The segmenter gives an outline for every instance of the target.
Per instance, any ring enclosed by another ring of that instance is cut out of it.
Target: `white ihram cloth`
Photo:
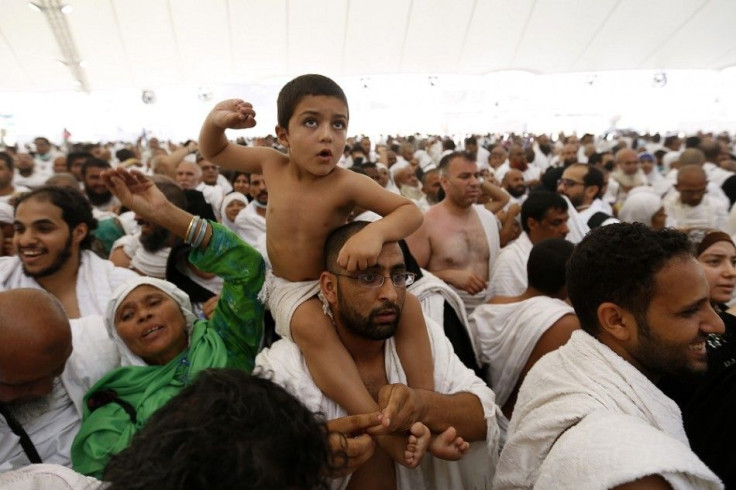
[[[114,266],[112,262],[100,258],[91,251],[86,250],[81,252],[81,258],[76,281],[76,290],[78,305],[81,317],[96,314],[104,314],[107,304],[114,289],[119,285],[131,278],[138,277],[136,273],[130,270]],[[24,274],[21,260],[16,257],[1,257],[0,262],[0,290],[5,290],[19,288],[28,288],[43,289],[36,280]]]
[[[575,466],[574,488],[605,488],[653,474],[661,474],[675,489],[698,488],[720,488],[717,478],[689,449],[680,411],[676,404],[666,396],[641,372],[606,346],[584,331],[575,331],[566,345],[540,359],[527,375],[521,387],[494,482],[494,489],[535,487],[536,483],[564,488],[555,484],[557,478],[568,477],[571,467],[558,465],[553,462],[568,461]],[[636,453],[636,464],[628,467],[611,464],[626,452]],[[644,433],[643,426],[651,429]]]
[[[318,294],[320,290],[319,280],[314,280],[294,282],[281,278],[273,274],[272,269],[267,269],[264,283],[258,298],[263,303],[267,305],[274,319],[276,333],[282,337],[293,341],[290,329],[291,319],[297,307]]]
[[[505,304],[487,304],[477,307],[472,317],[478,333],[481,362],[490,364],[490,381],[495,394],[497,404],[502,408],[513,391],[532,351],[543,334],[557,321],[565,315],[574,314],[573,308],[563,301],[545,296],[538,296],[520,302]]]
[[[501,249],[498,225],[498,221],[493,213],[489,211],[482,205],[473,205],[473,208],[476,212],[486,235],[489,250],[488,273],[490,275]],[[474,295],[472,295],[463,290],[453,287],[453,290],[459,295],[466,307],[467,314],[470,315],[477,306],[483,303],[489,298],[490,285],[486,289]]]
[[[108,335],[101,315],[92,315],[84,318],[70,320],[73,350],[65,365],[65,369],[55,383],[46,405],[38,405],[38,410],[14,413],[34,444],[43,462],[71,467],[71,444],[81,424],[83,398],[86,392],[106,373],[119,366],[120,362],[115,345]],[[20,439],[10,430],[4,418],[0,416],[0,472],[6,471],[31,464],[20,445]]]
[[[397,464],[397,490],[444,489],[490,489],[497,459],[499,431],[497,418],[501,411],[496,407],[494,393],[470,369],[466,368],[453,352],[453,348],[440,327],[430,319],[426,319],[434,363],[434,384],[436,392],[446,394],[468,392],[477,396],[482,406],[487,428],[487,440],[474,442],[462,460],[454,462],[436,459],[427,452],[419,468],[411,470]],[[327,421],[347,415],[346,411],[324,395],[311,378],[304,358],[295,343],[281,340],[268,349],[263,350],[256,358],[255,374],[269,379],[282,386],[306,405],[311,411],[323,413]],[[386,373],[389,383],[408,383],[396,350],[394,337],[385,341],[385,359]],[[350,481],[348,476],[332,480],[331,489],[345,489]]]
[[[444,313],[446,301],[451,306],[466,329],[468,334],[478,367],[482,366],[479,360],[479,347],[477,341],[477,332],[473,323],[469,320],[464,303],[458,294],[446,283],[425,269],[421,269],[422,277],[406,289],[418,299],[425,318],[429,318],[444,328]]]
[[[533,246],[526,232],[522,232],[517,239],[507,245],[501,250],[499,255],[490,274],[489,287],[489,297],[502,296],[517,296],[524,292],[527,286],[527,264],[529,256]]]
[[[82,475],[66,467],[54,464],[34,464],[12,471],[0,474],[0,487],[4,490],[94,490],[102,488],[103,483],[95,478]]]

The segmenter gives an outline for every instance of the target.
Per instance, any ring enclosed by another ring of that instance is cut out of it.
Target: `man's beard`
[[[54,378],[54,385],[50,394],[30,399],[7,404],[12,414],[22,426],[26,427],[39,417],[48,412],[51,408],[54,400],[56,396],[54,392],[57,388],[62,387],[61,377]]]
[[[55,261],[48,267],[36,272],[32,272],[26,269],[25,263],[23,265],[23,270],[26,275],[35,279],[48,277],[56,273],[64,266],[71,256],[72,250],[72,235],[70,233],[64,248],[57,256]]]
[[[385,300],[380,307],[373,309],[367,317],[362,316],[349,305],[344,299],[344,295],[340,294],[338,298],[339,310],[339,315],[343,324],[347,329],[363,338],[371,340],[384,340],[394,336],[401,313],[401,307],[397,304]],[[396,314],[395,319],[389,323],[375,324],[374,317],[387,310],[393,310]]]
[[[513,197],[518,198],[522,196],[526,193],[526,188],[524,187],[509,187],[505,190]]]
[[[165,228],[157,226],[154,226],[152,232],[147,234],[141,234],[139,240],[144,249],[148,252],[157,252],[166,246],[172,234]]]
[[[551,150],[551,145],[549,144],[539,144],[540,151],[545,155],[545,156],[550,154]]]
[[[107,204],[112,200],[113,195],[109,190],[101,193],[93,190],[85,185],[85,192],[87,196],[90,203],[94,206],[99,206]]]

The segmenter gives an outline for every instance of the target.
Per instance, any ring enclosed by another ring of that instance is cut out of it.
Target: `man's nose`
[[[708,317],[703,320],[700,325],[700,330],[705,333],[708,334],[712,333],[722,335],[725,331],[725,326],[723,321],[713,308],[709,306],[709,313]]]
[[[392,300],[396,300],[398,297],[398,292],[396,287],[393,283],[391,277],[385,277],[383,285],[379,289],[380,297],[381,299]]]

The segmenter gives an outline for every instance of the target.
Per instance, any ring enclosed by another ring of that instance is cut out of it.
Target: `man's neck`
[[[472,211],[472,204],[464,207],[459,206],[450,200],[446,198],[440,204],[451,214],[457,216],[464,216],[468,214]]]
[[[32,175],[33,173],[33,169],[18,169],[19,174],[24,177],[28,177]]]
[[[3,196],[12,194],[14,190],[14,188],[12,184],[10,184],[3,188],[0,188],[0,196]]]
[[[58,297],[62,293],[71,289],[76,291],[76,284],[78,272],[81,262],[80,252],[76,252],[69,258],[59,271],[49,276],[36,279],[37,282],[46,290]]]

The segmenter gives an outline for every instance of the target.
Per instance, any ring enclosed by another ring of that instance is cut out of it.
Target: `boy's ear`
[[[280,144],[286,148],[289,148],[288,135],[288,134],[287,130],[279,125],[276,125],[275,130],[276,135],[279,143]]]

